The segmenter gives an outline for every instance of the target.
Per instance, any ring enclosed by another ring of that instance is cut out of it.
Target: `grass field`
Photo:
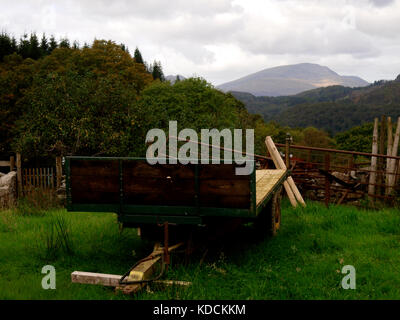
[[[192,281],[192,286],[188,288],[171,287],[163,290],[153,287],[131,298],[114,292],[112,288],[91,285],[73,284],[70,280],[70,273],[75,270],[118,274],[122,274],[133,264],[151,251],[151,244],[140,240],[133,229],[119,232],[115,214],[101,213],[68,213],[63,209],[48,211],[43,215],[29,215],[29,210],[23,214],[12,211],[0,211],[0,299],[305,299],[400,299],[400,214],[399,210],[366,211],[340,206],[327,210],[321,204],[309,203],[307,209],[291,209],[285,201],[281,229],[277,237],[259,242],[252,240],[250,229],[245,228],[229,241],[218,243],[214,252],[207,255],[205,261],[200,264],[201,255],[194,255],[186,265],[180,256],[173,256],[171,268],[165,278]],[[56,290],[44,290],[41,286],[41,268],[49,263],[56,268]],[[353,265],[356,269],[356,290],[344,290],[341,286],[342,275],[341,270],[344,265]]]

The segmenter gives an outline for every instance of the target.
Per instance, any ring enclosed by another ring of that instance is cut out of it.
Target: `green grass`
[[[291,209],[285,201],[281,229],[277,237],[259,242],[251,239],[251,230],[246,228],[238,232],[233,239],[218,244],[200,265],[201,254],[193,256],[186,265],[181,255],[173,256],[171,267],[165,278],[192,281],[192,286],[186,289],[173,287],[162,290],[153,286],[133,297],[115,294],[112,288],[92,285],[73,284],[70,280],[70,273],[75,270],[118,274],[122,274],[133,264],[151,251],[151,244],[140,240],[133,229],[127,229],[120,233],[115,214],[99,213],[69,213],[62,209],[48,211],[43,215],[21,215],[11,211],[0,211],[0,299],[245,299],[400,299],[400,214],[399,210],[364,211],[342,206],[334,206],[327,210],[322,205],[309,202],[306,209]],[[43,290],[41,286],[41,268],[48,263],[55,266],[57,274],[56,290]],[[340,287],[343,275],[340,271],[343,266],[349,264],[356,268],[356,290],[345,290]]]

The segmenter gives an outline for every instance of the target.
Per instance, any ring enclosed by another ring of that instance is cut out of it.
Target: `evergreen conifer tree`
[[[48,41],[44,33],[43,33],[40,45],[41,55],[43,56],[47,55],[49,50],[49,46]]]
[[[50,53],[59,46],[58,45],[58,44],[53,34],[50,38],[49,46],[48,51],[48,53]]]
[[[160,81],[164,81],[165,79],[162,68],[161,63],[158,61],[154,61],[152,68],[152,73],[151,71],[154,80],[159,79]]]
[[[141,53],[138,48],[137,46],[134,52],[134,58],[137,63],[145,64],[144,63],[144,61],[142,57]]]

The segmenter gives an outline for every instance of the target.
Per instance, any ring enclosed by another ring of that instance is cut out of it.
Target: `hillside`
[[[248,93],[236,92],[231,92],[235,97],[243,102],[251,113],[257,113],[262,115],[267,122],[273,120],[282,125],[287,125],[293,127],[302,127],[313,126],[334,133],[340,132],[365,122],[371,122],[374,117],[379,117],[382,115],[396,117],[400,115],[400,77],[393,81],[379,81],[372,85],[362,88],[351,88],[340,86],[332,86],[325,88],[320,88],[308,91],[292,96],[270,97],[257,97]]]
[[[216,87],[224,91],[232,91],[247,92],[257,96],[273,96],[294,95],[307,90],[335,85],[340,85],[348,87],[360,87],[367,86],[369,83],[358,77],[352,76],[341,76],[327,67],[309,63],[302,63],[293,65],[280,66],[263,70],[246,76],[236,80],[222,84]]]

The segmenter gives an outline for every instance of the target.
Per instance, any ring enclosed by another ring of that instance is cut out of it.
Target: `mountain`
[[[232,91],[247,92],[257,96],[274,96],[293,95],[308,90],[335,85],[340,85],[348,87],[360,87],[367,86],[369,83],[359,77],[353,76],[341,76],[327,67],[309,63],[302,63],[300,64],[280,66],[263,70],[246,76],[236,80],[222,84],[216,87],[224,91]]]
[[[167,81],[169,81],[173,84],[175,83],[179,76],[179,80],[183,80],[187,79],[183,76],[178,74],[179,75],[169,75],[165,77],[166,82]]]
[[[261,114],[266,121],[275,121],[282,125],[287,125],[291,127],[306,127],[311,126],[328,131],[333,134],[344,131],[367,122],[372,122],[374,118],[384,115],[392,117],[393,121],[397,121],[397,117],[400,116],[400,74],[395,80],[391,81],[380,80],[368,86],[360,88],[352,88],[341,86],[332,86],[315,89],[290,96],[269,97],[265,96],[258,97],[249,93],[239,92],[231,92],[235,97],[244,103],[249,112],[257,114]]]

